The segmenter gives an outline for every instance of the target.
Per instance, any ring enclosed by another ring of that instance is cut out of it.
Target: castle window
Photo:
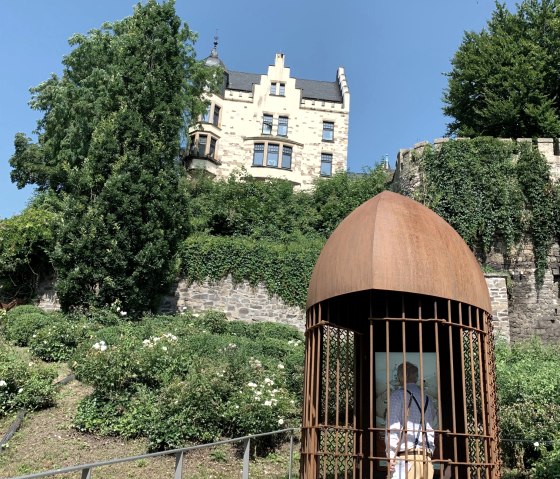
[[[211,156],[209,157],[214,158],[215,154],[217,141],[216,138],[211,137],[210,146],[208,156]]]
[[[262,143],[255,143],[253,153],[253,167],[258,167],[279,168],[287,170],[291,170],[292,164],[293,149],[292,146],[284,145],[281,143],[264,142]]]
[[[219,126],[220,112],[221,109],[220,108],[218,105],[214,105],[213,119],[212,123],[216,126]]]
[[[272,81],[270,89],[270,93],[271,95],[280,96],[285,96],[285,83],[273,82]]]
[[[277,132],[278,136],[287,136],[288,134],[288,117],[282,116],[280,116],[278,122],[278,130]]]
[[[207,136],[208,135],[199,135],[198,138],[198,155],[204,156],[206,154]]]
[[[264,143],[257,143],[254,145],[253,164],[255,166],[261,166],[263,165],[264,155]]]
[[[189,144],[190,144],[188,156],[199,158],[206,158],[215,159],[216,157],[217,143],[218,139],[212,135],[205,134],[197,132],[190,136]]]
[[[272,167],[278,167],[279,145],[277,144],[268,144],[267,159],[267,166]]]
[[[321,156],[321,162],[320,175],[325,177],[329,177],[332,176],[332,163],[333,155],[329,153],[322,153]]]
[[[210,112],[211,105],[209,104],[206,109],[205,114],[204,112],[201,118],[201,121],[206,123],[209,122]]]
[[[283,169],[291,169],[292,153],[292,147],[284,146],[283,145],[282,156],[282,165],[281,165]]]
[[[323,123],[323,127],[322,140],[325,141],[333,141],[334,139],[334,122],[330,122],[324,121]]]
[[[272,134],[272,127],[273,119],[272,115],[266,114],[264,114],[263,117],[262,133],[265,134]]]

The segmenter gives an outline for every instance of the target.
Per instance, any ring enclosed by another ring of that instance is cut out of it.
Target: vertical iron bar
[[[443,431],[442,408],[441,383],[440,353],[439,342],[439,337],[438,304],[436,299],[434,304],[435,334],[436,371],[437,390],[438,412],[438,429]],[[439,456],[440,462],[443,458],[443,433],[439,433],[439,439],[438,444]],[[443,462],[440,463],[440,476],[443,476]]]
[[[249,477],[249,470],[250,448],[250,438],[249,438],[244,441],[244,448],[243,465],[243,469],[242,478],[244,479],[248,479]]]
[[[478,425],[478,418],[477,395],[476,385],[475,364],[473,340],[473,334],[479,334],[472,330],[469,330],[469,340],[471,373],[472,391],[473,410],[474,428],[477,436],[475,440],[475,452],[477,464],[476,470],[478,479],[481,479],[480,474],[480,450],[479,437],[480,433]],[[468,323],[471,328],[472,326],[472,306],[469,305],[468,310]],[[479,345],[480,341],[478,341]]]
[[[321,378],[321,371],[322,339],[324,335],[324,326],[321,326],[315,329],[315,355],[314,362],[315,366],[314,371],[314,377],[313,392],[315,397],[313,402],[315,409],[313,418],[315,448],[315,461],[318,470],[320,459],[320,453],[319,449],[321,440],[320,439],[321,431],[319,427],[320,400]],[[319,303],[318,310],[318,323],[321,323],[322,319],[322,303]]]
[[[470,436],[468,432],[468,418],[466,394],[465,360],[464,341],[464,326],[462,314],[462,304],[460,301],[458,304],[459,311],[458,312],[458,316],[460,328],[460,341],[461,363],[461,371],[462,389],[463,393],[462,397],[464,421],[465,443],[466,463],[470,465],[470,459],[469,446]],[[467,479],[471,479],[471,468],[467,466]]]
[[[418,328],[419,350],[420,383],[421,399],[421,424],[420,422],[421,430],[421,440],[426,439],[426,443],[422,449],[423,451],[422,455],[424,474],[427,478],[427,453],[426,448],[428,447],[427,438],[427,429],[425,417],[425,401],[424,378],[423,351],[422,305],[421,300],[419,300],[418,311]]]
[[[390,358],[390,327],[389,316],[388,299],[386,295],[385,310],[385,324],[386,336],[385,340],[386,344],[386,400],[387,407],[386,412],[386,428],[385,441],[386,449],[385,454],[387,457],[387,479],[390,479],[389,459],[387,451],[389,451],[389,447],[390,421],[390,410],[391,406],[390,401],[390,366],[389,362]]]
[[[453,435],[454,461],[457,464],[458,460],[457,426],[456,405],[454,373],[454,356],[452,332],[452,304],[451,300],[448,300],[448,331],[450,362],[451,395],[452,401],[452,421]],[[454,477],[459,478],[459,466],[456,464]]]
[[[407,365],[406,366],[407,358],[406,323],[406,311],[404,294],[401,294],[401,314],[402,330],[401,334],[402,348],[402,356],[403,372],[404,388],[406,392]],[[403,400],[403,411],[404,409],[403,420],[402,435],[404,439],[405,451],[404,460],[407,464],[409,459],[407,441],[408,443],[408,421],[409,415],[408,404],[407,400]]]
[[[374,332],[374,323],[371,319],[369,322],[369,385],[369,429],[368,433],[369,437],[369,441],[368,464],[369,478],[373,479],[373,472],[374,468],[372,459],[375,455],[375,430],[374,432],[375,424],[375,402],[374,377],[375,373],[374,368],[374,354],[373,350]]]
[[[183,459],[184,455],[184,451],[182,451],[175,454],[175,462],[174,479],[182,479]]]
[[[346,377],[345,404],[345,417],[344,421],[345,433],[345,469],[345,478],[349,477],[348,476],[348,465],[349,461],[348,438],[350,432],[349,429],[349,392],[350,384],[349,367],[350,369],[349,358],[350,336],[351,333],[348,330],[347,336],[345,352],[345,373]],[[354,338],[353,344],[355,349],[355,336]]]
[[[81,479],[91,479],[92,477],[91,468],[84,468],[86,469],[82,469]]]
[[[338,477],[339,463],[339,415],[340,393],[340,350],[341,341],[340,337],[341,333],[341,330],[337,328],[336,331],[336,343],[337,347],[336,356],[336,366],[335,405],[335,455],[334,453],[335,461],[335,479],[339,478]]]
[[[483,324],[481,325],[480,309],[476,307],[476,326],[478,330],[483,331],[482,336],[479,340],[478,368],[479,372],[480,384],[481,389],[480,393],[482,413],[482,423],[484,438],[483,442],[484,446],[483,450],[484,452],[484,458],[486,463],[490,463],[490,457],[488,445],[488,419],[486,408],[486,393],[487,389],[486,387],[482,357],[486,354],[485,339],[485,329]],[[488,466],[484,466],[485,471],[484,476],[485,479],[489,479],[488,474]]]

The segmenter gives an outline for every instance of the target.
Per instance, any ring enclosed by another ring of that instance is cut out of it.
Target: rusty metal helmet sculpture
[[[487,286],[478,262],[461,237],[437,214],[415,201],[391,192],[383,192],[357,208],[334,231],[319,256],[310,281],[307,305],[305,374],[302,431],[301,478],[371,478],[404,477],[412,467],[423,468],[424,476],[496,479],[500,477],[496,410],[491,305]]]

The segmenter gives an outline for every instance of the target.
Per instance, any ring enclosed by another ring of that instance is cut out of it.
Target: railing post
[[[92,475],[91,472],[91,468],[85,468],[81,470],[83,471],[82,472],[81,479],[91,479]]]
[[[293,446],[294,432],[292,428],[290,436],[290,449],[289,462],[288,479],[292,479],[292,474],[293,454]]]
[[[181,479],[182,477],[183,459],[184,455],[184,451],[183,451],[176,453],[175,459],[175,466],[174,479]]]
[[[250,438],[246,439],[244,445],[245,447],[243,461],[243,472],[242,479],[249,479],[249,469],[250,449]]]

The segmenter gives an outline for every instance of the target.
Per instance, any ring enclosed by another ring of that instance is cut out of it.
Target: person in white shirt
[[[391,393],[389,405],[389,435],[387,443],[387,453],[390,459],[389,466],[394,479],[433,479],[434,472],[431,457],[434,451],[434,434],[433,425],[436,421],[434,404],[432,399],[424,394],[423,400],[421,388],[417,385],[418,379],[418,367],[406,361],[406,364],[400,364],[397,369],[397,376],[401,387]],[[406,381],[404,377],[406,373]]]

